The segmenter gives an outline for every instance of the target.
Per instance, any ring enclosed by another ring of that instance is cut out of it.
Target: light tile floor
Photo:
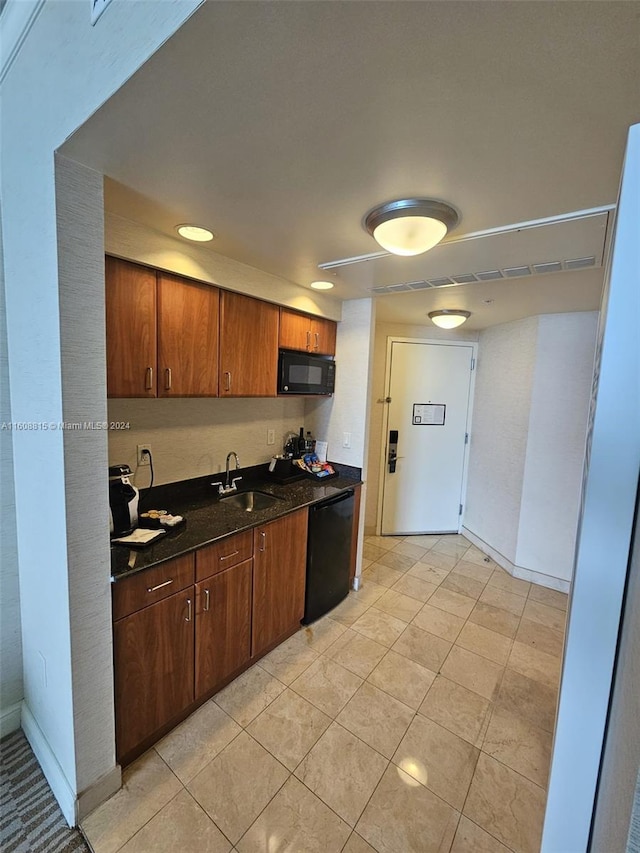
[[[124,772],[124,788],[83,822],[82,828],[95,853],[174,853],[179,850],[200,853],[472,853],[535,853],[539,851],[568,596],[510,577],[461,536],[367,537],[362,587],[321,620],[299,632],[220,692]]]

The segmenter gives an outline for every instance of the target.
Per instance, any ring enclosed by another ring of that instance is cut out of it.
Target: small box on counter
[[[331,464],[327,462],[321,462],[315,453],[307,454],[302,458],[293,460],[294,465],[298,467],[308,476],[317,480],[322,480],[336,477],[340,475]]]

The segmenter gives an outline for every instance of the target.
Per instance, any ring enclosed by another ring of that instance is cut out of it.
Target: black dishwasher
[[[305,605],[303,624],[310,624],[333,608],[348,595],[353,524],[355,498],[353,489],[349,489],[334,496],[311,506],[309,512]]]

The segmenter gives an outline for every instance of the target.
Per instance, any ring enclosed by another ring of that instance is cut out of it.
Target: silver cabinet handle
[[[171,390],[172,382],[172,375],[171,368],[165,368],[165,390]]]
[[[317,332],[315,332],[315,348],[314,346],[315,351],[318,351],[319,349],[319,333]]]
[[[259,551],[264,552],[266,548],[266,533],[261,531],[260,534],[261,540],[259,548]]]
[[[186,622],[191,622],[192,618],[192,602],[191,598],[187,598],[187,615],[185,619]]]
[[[224,555],[219,557],[219,561],[224,561],[233,557],[239,554],[239,550],[236,550],[231,553],[227,555]],[[240,479],[242,478],[237,478]]]
[[[227,371],[223,374],[225,378],[224,381],[224,390],[226,391],[230,391],[231,389],[231,373]]]
[[[145,374],[145,390],[151,390],[153,386],[153,367],[147,367]]]
[[[205,599],[204,607],[203,608],[204,612],[208,612],[210,609],[210,593],[209,589],[205,589],[204,591]]]
[[[148,588],[147,587],[147,592],[150,593],[154,592],[173,583],[173,579],[168,579],[168,580],[155,586]]]
[[[308,351],[311,349],[311,331],[307,329],[307,343],[306,347]]]

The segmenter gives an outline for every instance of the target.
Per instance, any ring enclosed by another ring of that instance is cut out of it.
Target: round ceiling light
[[[328,290],[333,289],[335,283],[328,281],[315,281],[310,284],[311,288],[318,290]]]
[[[213,240],[215,235],[209,230],[200,226],[189,224],[176,225],[176,229],[180,236],[189,240],[199,242],[207,242]]]
[[[459,215],[453,207],[440,201],[422,198],[411,198],[384,203],[368,212],[364,220],[364,227],[384,249],[394,254],[408,256],[424,253],[439,243],[449,231],[459,223]]]
[[[429,312],[428,316],[434,324],[444,329],[453,329],[463,324],[471,315],[469,311],[454,309],[443,309]]]

